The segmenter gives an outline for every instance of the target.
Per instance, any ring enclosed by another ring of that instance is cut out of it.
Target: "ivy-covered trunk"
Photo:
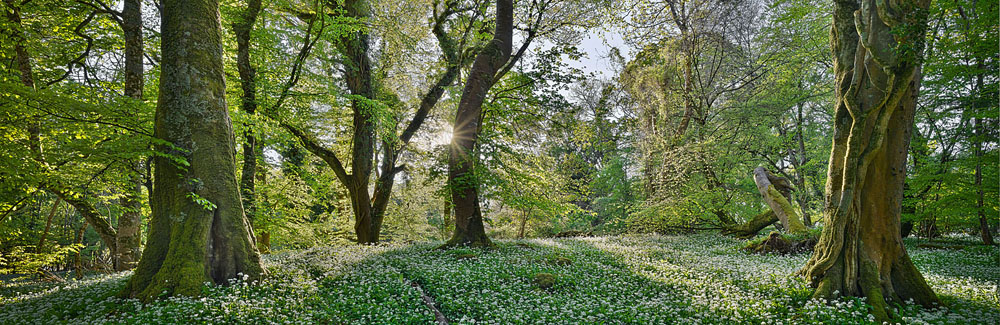
[[[135,273],[125,288],[125,294],[147,301],[160,297],[164,292],[168,295],[197,296],[205,282],[225,284],[227,280],[243,276],[256,280],[264,273],[249,224],[244,214],[237,181],[233,132],[225,98],[225,85],[222,58],[222,42],[218,0],[174,0],[163,2],[162,37],[162,56],[159,100],[155,120],[154,135],[174,146],[159,145],[157,150],[184,159],[184,163],[162,156],[155,157],[155,182],[151,198],[152,213],[147,244]]]
[[[841,295],[866,297],[878,322],[889,321],[888,301],[901,303],[909,299],[924,306],[931,306],[939,301],[908,256],[900,236],[900,212],[906,168],[906,158],[914,120],[915,104],[920,78],[919,68],[927,19],[928,0],[890,2],[867,0],[837,0],[835,4],[831,36],[833,49],[837,99],[834,114],[833,146],[830,158],[823,216],[824,228],[813,255],[801,272],[815,288],[814,297],[831,299]]]
[[[475,158],[473,154],[482,122],[482,105],[489,89],[493,86],[496,73],[507,63],[512,51],[513,5],[512,0],[497,0],[497,20],[493,38],[480,52],[473,63],[457,110],[449,154],[449,172],[448,183],[451,190],[455,216],[455,230],[452,237],[444,246],[466,245],[477,246],[488,246],[492,244],[485,232],[478,197],[478,183],[475,177]]]

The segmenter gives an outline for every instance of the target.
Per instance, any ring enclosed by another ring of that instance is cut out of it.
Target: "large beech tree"
[[[513,17],[513,4],[511,0],[497,0],[495,32],[492,39],[480,52],[473,63],[460,100],[456,115],[449,155],[449,175],[448,180],[455,212],[455,229],[452,238],[444,245],[448,246],[457,245],[487,246],[492,244],[485,232],[482,215],[479,204],[478,190],[474,175],[475,159],[473,155],[483,118],[482,105],[488,91],[496,81],[495,76],[507,63],[512,51]]]
[[[160,296],[164,291],[171,295],[199,295],[205,282],[221,284],[242,274],[252,279],[260,278],[263,271],[248,220],[244,214],[237,182],[233,132],[225,98],[225,85],[222,58],[222,35],[218,0],[171,0],[163,2],[162,25],[162,59],[159,97],[155,120],[155,135],[173,146],[160,145],[157,150],[185,159],[184,165],[164,156],[155,157],[155,181],[151,198],[152,214],[146,247],[138,266],[123,293],[148,301]]]
[[[867,297],[875,317],[880,322],[889,320],[887,301],[902,302],[911,299],[920,305],[931,306],[939,301],[908,256],[900,236],[900,213],[909,141],[913,126],[916,94],[919,89],[922,49],[930,0],[879,1],[873,0],[839,0],[835,2],[831,40],[833,50],[837,100],[835,106],[833,144],[829,165],[823,219],[825,226],[814,252],[801,273],[816,288],[814,298],[833,298],[839,295]]]

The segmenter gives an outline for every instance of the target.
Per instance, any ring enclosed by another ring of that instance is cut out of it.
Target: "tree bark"
[[[62,199],[57,197],[52,207],[49,212],[46,220],[46,224],[43,232],[40,237],[39,243],[36,247],[36,252],[40,253],[44,252],[44,247],[47,236],[51,228],[52,221],[56,213],[57,209],[59,205],[62,201]]]
[[[117,272],[133,268],[141,255],[141,217],[142,203],[139,197],[142,191],[143,180],[140,174],[143,169],[140,159],[131,159],[125,163],[130,167],[128,179],[129,186],[122,201],[125,211],[118,221],[116,241],[118,255],[113,266]],[[125,44],[125,80],[124,89],[126,96],[142,101],[144,82],[143,53],[141,0],[125,0],[121,14],[122,20],[122,27]]]
[[[256,113],[257,108],[256,89],[256,71],[250,61],[251,32],[261,9],[261,0],[248,0],[246,9],[233,25],[237,43],[237,66],[242,93],[241,102],[241,109],[251,120]],[[252,223],[256,221],[255,188],[255,183],[257,171],[257,160],[260,155],[260,151],[254,131],[254,123],[248,122],[243,125],[245,129],[243,135],[244,141],[242,146],[243,154],[243,163],[240,181],[240,187],[245,213]],[[268,248],[259,247],[263,250]]]
[[[835,4],[831,37],[833,50],[837,101],[835,105],[833,139],[826,188],[826,197],[823,215],[824,229],[811,258],[800,272],[815,287],[814,298],[831,299],[841,295],[866,297],[877,322],[890,321],[887,301],[902,303],[908,299],[925,306],[939,304],[938,299],[909,258],[900,236],[900,212],[909,140],[913,127],[916,99],[920,79],[919,65],[927,22],[928,0],[903,1],[897,2],[838,0]]]
[[[452,141],[449,152],[449,172],[448,183],[451,190],[455,213],[455,230],[452,237],[444,246],[466,245],[477,246],[488,246],[492,244],[485,232],[478,196],[478,183],[475,177],[475,164],[476,158],[473,153],[475,149],[482,121],[482,105],[489,89],[493,86],[495,75],[508,60],[512,50],[513,18],[513,0],[497,0],[497,11],[496,27],[493,38],[480,52],[473,63],[457,110]]]
[[[988,220],[984,211],[984,193],[982,169],[983,146],[985,129],[983,123],[985,122],[979,113],[974,119],[974,155],[976,160],[974,176],[977,195],[977,214],[979,218],[980,230],[981,238],[984,244],[992,246],[996,244],[990,230]],[[981,58],[977,58],[977,66],[978,72],[976,76],[976,88],[978,95],[974,100],[974,108],[980,108],[985,98],[981,98],[984,84],[984,74],[987,69]]]
[[[773,210],[768,210],[763,213],[757,215],[752,219],[744,224],[736,225],[723,225],[722,234],[729,235],[741,238],[749,238],[755,236],[764,228],[779,221]]]
[[[223,284],[242,275],[252,280],[257,279],[264,273],[248,221],[244,214],[236,177],[235,148],[232,128],[225,99],[225,81],[221,56],[223,52],[218,0],[172,0],[163,2],[161,33],[162,59],[159,98],[154,128],[155,136],[170,143],[174,146],[159,145],[157,149],[168,154],[184,158],[187,164],[182,166],[163,156],[155,157],[155,184],[151,198],[152,213],[147,244],[135,273],[124,290],[125,294],[146,301],[155,299],[165,292],[169,295],[197,296],[205,282]]]
[[[781,222],[784,229],[791,234],[798,234],[807,232],[807,228],[802,223],[790,202],[790,187],[786,179],[777,177],[772,175],[763,167],[756,167],[753,172],[756,185],[764,200]]]

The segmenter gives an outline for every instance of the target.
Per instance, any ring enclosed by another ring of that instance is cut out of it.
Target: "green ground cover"
[[[810,288],[793,273],[805,262],[809,255],[777,256],[748,255],[739,250],[746,242],[707,233],[683,236],[639,236],[499,241],[495,249],[434,250],[436,243],[402,245],[329,247],[279,253],[265,256],[270,275],[259,284],[236,281],[229,286],[206,286],[204,298],[171,298],[149,305],[113,297],[131,273],[94,276],[61,284],[6,280],[0,287],[0,324],[108,323],[272,323],[393,324],[434,322],[434,314],[421,298],[425,295],[433,299],[435,307],[453,323],[469,324],[568,323],[746,323],[757,324],[800,323],[870,323],[864,300],[854,299],[826,302],[809,299]],[[948,307],[925,309],[910,305],[898,306],[896,321],[903,323],[1000,324],[1000,300],[997,296],[1000,254],[996,248],[967,244],[960,239],[950,239],[948,247],[917,247],[916,240],[906,240],[915,263]],[[550,287],[539,282],[540,273],[554,281]]]

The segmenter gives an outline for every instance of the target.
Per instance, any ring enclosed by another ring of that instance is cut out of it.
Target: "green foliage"
[[[998,62],[996,47],[987,45],[998,41],[998,32],[992,21],[997,20],[997,4],[989,2],[957,1],[953,2],[933,2],[929,13],[930,29],[927,34],[922,87],[917,109],[917,123],[911,144],[909,169],[903,205],[903,220],[920,223],[918,231],[925,236],[936,235],[928,230],[935,228],[945,232],[956,231],[980,232],[978,220],[980,215],[995,216],[998,212],[998,176],[998,153],[997,146],[1000,136],[996,131],[998,94],[997,82],[1000,78],[996,68]],[[995,229],[995,218],[987,218],[991,228]],[[984,198],[982,206],[978,203],[980,190]],[[981,179],[979,186],[976,181],[978,168]]]
[[[84,247],[78,243],[65,246],[53,245],[47,248],[44,252],[38,252],[36,247],[15,246],[0,257],[0,274],[36,274],[43,268],[56,266],[68,257],[77,253]],[[28,252],[29,249],[36,252]]]
[[[227,286],[206,286],[204,298],[174,298],[145,305],[109,296],[120,289],[127,273],[104,275],[64,284],[0,283],[0,321],[6,324],[79,322],[94,323],[313,323],[327,321],[352,324],[384,321],[395,323],[431,323],[435,317],[422,301],[422,294],[432,298],[436,307],[453,323],[474,318],[479,322],[510,323],[557,323],[585,321],[595,323],[759,323],[774,322],[871,324],[864,298],[827,301],[809,299],[810,287],[792,274],[807,259],[806,255],[772,256],[749,255],[738,251],[741,241],[706,233],[687,236],[625,236],[551,240],[500,241],[494,250],[470,249],[478,258],[456,261],[452,252],[432,249],[436,244],[325,247],[277,254],[265,258],[270,274],[259,282],[233,281]],[[927,309],[906,303],[897,306],[895,323],[996,323],[1000,318],[993,279],[998,250],[929,250],[916,248],[914,240],[906,240],[909,252],[936,291],[950,304],[948,308]],[[549,274],[555,282],[549,290],[538,290],[533,281],[537,274]],[[568,265],[537,263],[540,259],[555,255],[576,260]]]

